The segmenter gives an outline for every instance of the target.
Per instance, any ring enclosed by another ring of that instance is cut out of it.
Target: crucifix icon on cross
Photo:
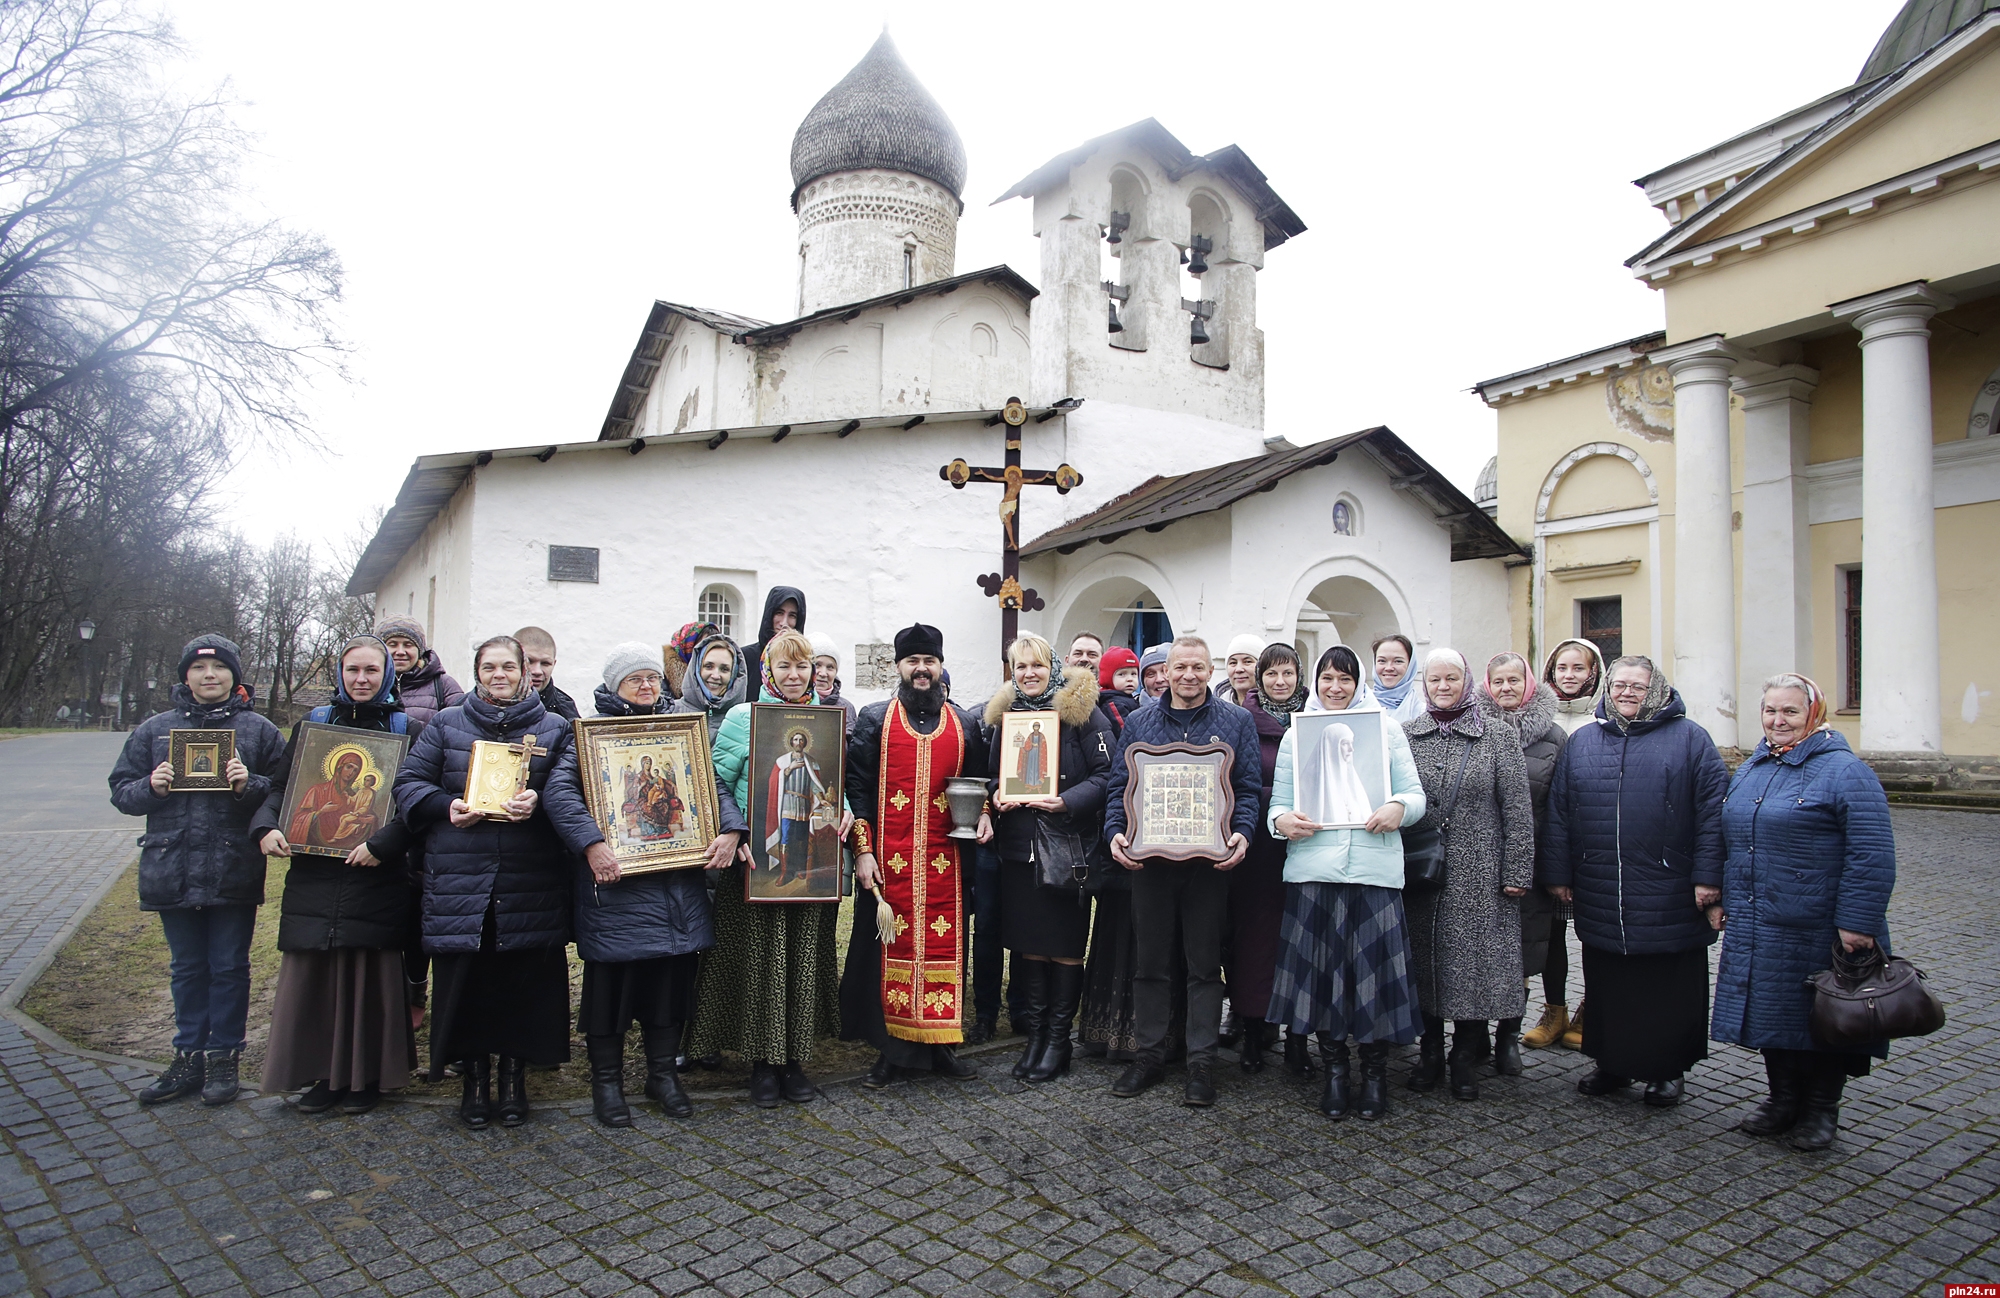
[[[1004,491],[998,510],[1002,527],[1002,571],[977,578],[980,588],[990,597],[998,598],[1002,614],[1001,654],[1017,635],[1019,610],[1039,610],[1045,605],[1035,590],[1022,588],[1019,579],[1019,510],[1022,487],[1029,485],[1048,485],[1062,495],[1082,484],[1083,475],[1065,462],[1052,470],[1027,470],[1021,466],[1021,429],[1028,417],[1027,408],[1018,398],[1009,398],[997,419],[1006,423],[1003,467],[974,467],[961,458],[941,467],[938,475],[958,490],[973,482],[1003,485]]]

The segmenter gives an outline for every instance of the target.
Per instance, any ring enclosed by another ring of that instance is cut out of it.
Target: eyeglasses
[[[1614,682],[1609,687],[1609,692],[1613,694],[1631,694],[1644,695],[1650,687],[1650,683]]]
[[[648,673],[632,674],[625,678],[627,683],[643,687],[647,686],[658,687],[663,683],[663,677],[658,674]]]

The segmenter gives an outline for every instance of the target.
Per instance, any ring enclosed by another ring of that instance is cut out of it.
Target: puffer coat
[[[568,849],[579,856],[572,871],[574,935],[580,957],[591,962],[626,962],[689,954],[709,949],[715,942],[713,911],[701,868],[683,868],[628,876],[609,884],[599,884],[579,855],[593,843],[605,841],[602,829],[587,813],[583,821],[566,814],[555,821]],[[580,763],[574,746],[560,759],[550,780],[551,801],[583,804]],[[595,695],[597,717],[618,717],[668,713],[674,706],[664,695],[647,713],[600,686]],[[724,832],[741,826],[723,825]]]
[[[400,817],[391,817],[365,844],[380,864],[351,867],[343,858],[295,852],[290,856],[281,902],[277,947],[282,952],[340,949],[401,949],[414,926],[415,911],[409,858],[413,835]],[[281,817],[300,731],[295,726],[268,796],[250,825],[250,841],[258,844],[270,830],[285,830]],[[363,731],[388,732],[401,704],[392,697],[379,704],[356,704],[346,699],[343,691],[332,706],[330,724]],[[423,727],[409,723],[413,741]]]
[[[126,815],[146,816],[146,832],[140,839],[139,895],[142,910],[152,911],[231,904],[262,904],[267,861],[249,838],[249,824],[270,792],[273,777],[281,770],[285,739],[276,726],[253,710],[251,692],[240,687],[220,704],[199,704],[183,682],[172,690],[173,707],[144,721],[130,734],[109,777],[110,802]],[[233,729],[236,754],[250,771],[244,791],[154,793],[149,782],[152,771],[170,755],[170,731],[177,729]]]
[[[552,818],[561,817],[571,836],[588,836],[575,820],[589,821],[579,796],[572,800],[548,796],[549,776],[573,745],[569,723],[547,711],[533,691],[503,709],[475,694],[439,713],[414,744],[394,782],[397,810],[414,831],[426,836],[422,933],[424,950],[433,954],[475,953],[480,947],[484,916],[490,904],[495,913],[496,950],[513,951],[565,944],[569,939],[570,862]],[[523,822],[487,820],[463,829],[450,824],[450,802],[463,797],[474,742],[516,743],[531,732],[539,745],[530,765],[529,787],[543,795],[532,816]]]
[[[1877,777],[1837,732],[1822,729],[1779,757],[1763,741],[1739,768],[1721,810],[1726,854],[1722,887],[1726,922],[1714,997],[1712,1038],[1753,1048],[1817,1049],[1807,1026],[1812,994],[1803,980],[1828,966],[1838,928],[1871,935],[1885,952],[1890,950],[1886,910],[1895,882],[1895,850],[1887,801]]]
[[[1068,809],[1063,813],[1050,813],[1027,807],[995,808],[993,845],[1004,860],[1031,861],[1036,818],[1058,814],[1090,844],[1100,840],[1101,816],[1116,737],[1110,722],[1097,707],[1098,685],[1087,673],[1072,672],[1053,701],[1058,717],[1058,792]],[[983,715],[988,732],[988,777],[996,796],[1001,772],[1001,722],[1017,696],[1010,681],[989,702]]]
[[[1426,818],[1445,819],[1445,881],[1442,888],[1404,894],[1420,1005],[1424,1014],[1454,1020],[1520,1018],[1526,1001],[1522,978],[1520,902],[1501,890],[1533,885],[1535,828],[1521,744],[1510,726],[1485,720],[1475,707],[1442,728],[1427,710],[1403,724],[1426,800]]]
[[[1694,887],[1722,884],[1722,809],[1729,773],[1706,730],[1687,718],[1678,691],[1669,690],[1666,702],[1651,719],[1631,722],[1628,734],[1606,720],[1602,704],[1598,722],[1572,733],[1557,762],[1541,851],[1545,884],[1573,888],[1575,928],[1584,945],[1625,955],[1670,954],[1712,944],[1716,934],[1695,904]]]
[[[426,648],[422,657],[414,668],[398,674],[397,693],[403,701],[405,710],[412,721],[428,725],[443,709],[459,705],[467,695],[459,683],[446,672],[435,650]]]

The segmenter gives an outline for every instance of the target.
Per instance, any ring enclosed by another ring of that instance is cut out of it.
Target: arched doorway
[[[1366,664],[1369,660],[1368,647],[1374,639],[1402,629],[1388,600],[1372,583],[1356,576],[1334,576],[1312,587],[1298,613],[1295,646],[1305,664],[1315,663],[1319,654],[1338,643],[1353,647]]]
[[[1064,611],[1057,638],[1053,642],[1058,654],[1064,653],[1076,635],[1088,631],[1103,638],[1107,647],[1122,646],[1142,654],[1145,648],[1173,639],[1171,617],[1160,598],[1146,582],[1131,576],[1110,576],[1085,586]]]

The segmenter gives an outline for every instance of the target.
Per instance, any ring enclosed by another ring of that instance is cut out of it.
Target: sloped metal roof
[[[1347,450],[1367,455],[1388,472],[1392,485],[1430,509],[1452,532],[1452,560],[1513,557],[1525,553],[1492,519],[1387,427],[1378,427],[1297,448],[1245,459],[1170,477],[1155,477],[1090,513],[1041,535],[1022,547],[1023,557],[1052,552],[1071,553],[1092,541],[1109,544],[1134,531],[1158,532],[1175,522],[1226,508],[1256,493],[1270,491],[1290,475],[1332,462]]]
[[[798,127],[790,152],[795,208],[798,192],[813,180],[837,172],[877,168],[921,176],[947,188],[953,196],[962,198],[967,161],[962,141],[945,112],[904,63],[886,29],[860,62],[815,105]]]
[[[1857,79],[1857,84],[1868,82],[1892,72],[1922,54],[1954,31],[1988,10],[2000,10],[2000,0],[1908,0],[1883,32]]]

